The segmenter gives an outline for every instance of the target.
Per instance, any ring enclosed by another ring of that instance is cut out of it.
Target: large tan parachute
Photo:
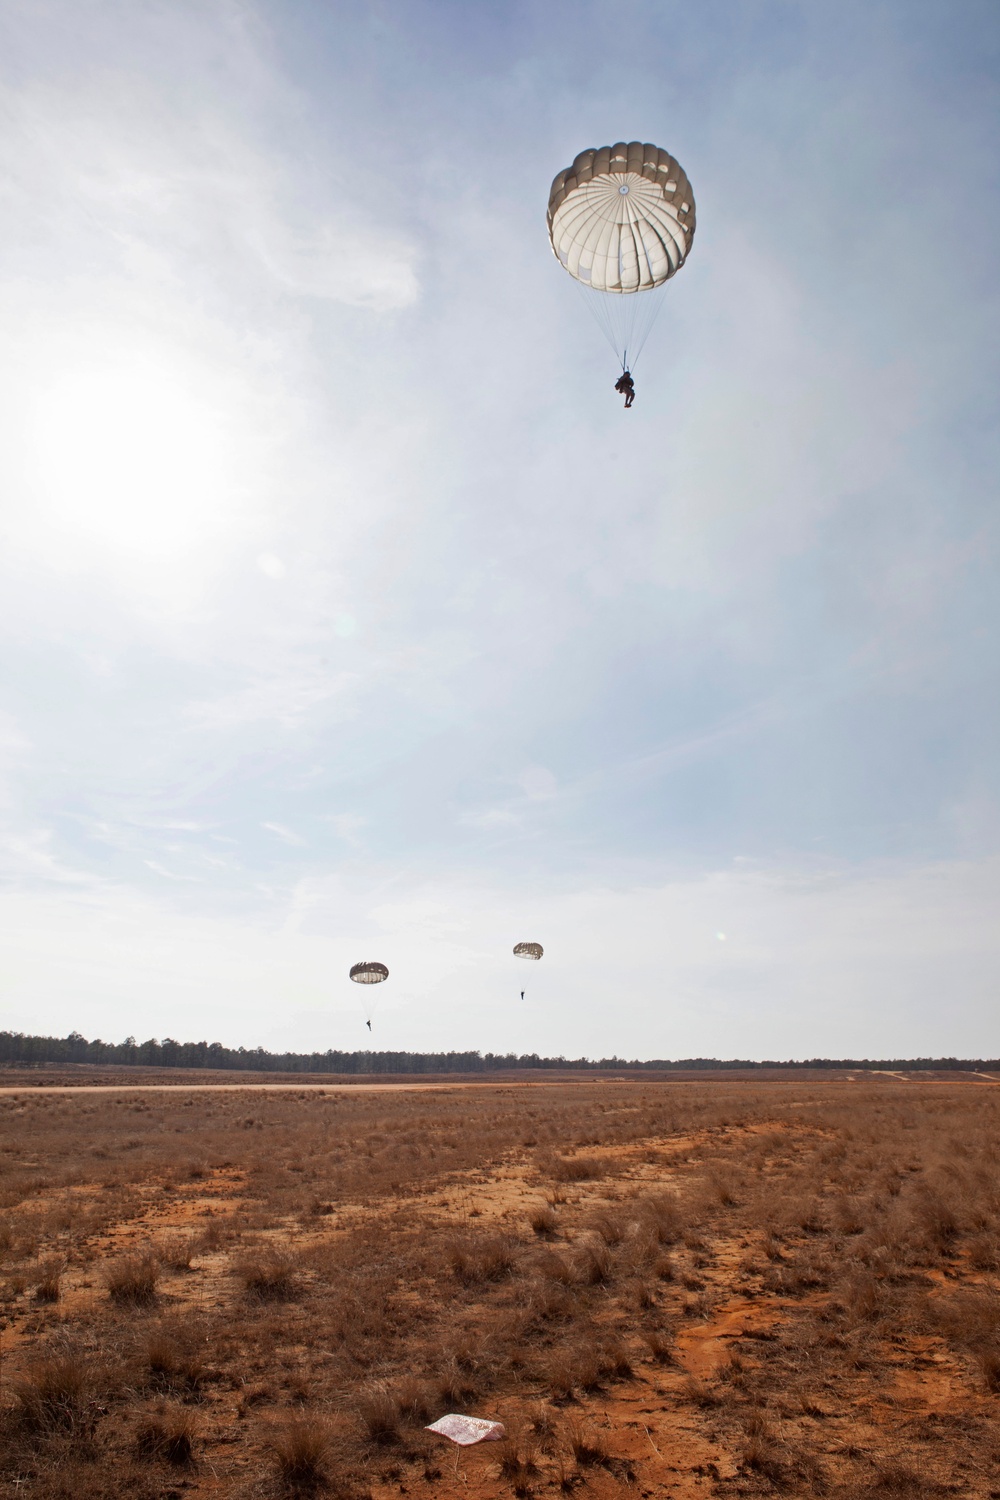
[[[666,151],[649,143],[623,143],[584,151],[552,181],[547,217],[550,242],[557,259],[578,283],[604,296],[589,303],[626,370],[636,359],[660,304],[658,299],[631,295],[654,292],[676,274],[689,254],[695,231],[695,205],[691,186],[680,164]],[[618,307],[608,306],[610,297]]]
[[[514,956],[524,959],[533,960],[541,960],[544,951],[542,945],[535,942],[519,942],[514,946],[513,951]]]
[[[677,273],[688,255],[695,231],[695,208],[692,190],[683,169],[669,153],[653,145],[635,142],[581,152],[570,167],[556,176],[550,194],[547,219],[552,250],[571,275],[598,291],[625,294],[657,287]]]

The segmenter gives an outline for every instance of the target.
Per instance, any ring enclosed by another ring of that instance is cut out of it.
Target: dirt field
[[[25,1497],[352,1497],[623,1496],[1000,1497],[1000,1178],[996,1167],[1000,1093],[990,1080],[871,1079],[514,1081],[367,1091],[361,1085],[249,1087],[61,1091],[68,1073],[0,1078],[18,1091],[0,1096],[1,1495]],[[509,1440],[460,1451],[423,1427],[449,1410],[502,1419]]]

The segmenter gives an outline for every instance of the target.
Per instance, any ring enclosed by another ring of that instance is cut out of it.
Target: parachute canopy
[[[514,956],[524,959],[531,960],[541,960],[544,951],[542,945],[534,942],[519,942],[514,946],[513,951]]]
[[[375,984],[380,983],[387,979],[389,974],[388,968],[382,963],[375,961],[363,961],[352,966],[349,972],[350,979],[357,983],[364,984]]]
[[[692,190],[683,169],[669,153],[651,144],[632,142],[580,152],[570,167],[557,175],[552,185],[547,216],[550,239],[555,256],[573,277],[598,291],[625,294],[655,288],[677,273],[687,257],[695,233],[695,208]]]
[[[634,365],[659,310],[663,286],[680,269],[689,254],[695,231],[695,204],[690,184],[682,168],[668,152],[651,144],[623,143],[582,152],[553,181],[546,218],[553,252],[578,285],[601,295],[592,298],[585,289],[586,302],[626,370]]]

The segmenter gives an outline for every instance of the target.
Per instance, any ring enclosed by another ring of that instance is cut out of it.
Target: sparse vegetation
[[[0,1409],[0,1497],[57,1500],[184,1493],[281,1494],[471,1493],[425,1424],[454,1409],[502,1418],[508,1441],[461,1464],[520,1497],[606,1485],[669,1492],[669,1469],[693,1433],[703,1471],[730,1475],[725,1493],[860,1496],[929,1495],[961,1482],[969,1496],[988,1495],[1000,1439],[1000,1196],[993,1167],[1000,1101],[993,1089],[897,1082],[841,1084],[799,1078],[792,1084],[570,1083],[423,1094],[132,1094],[0,1097],[0,1116],[24,1150],[0,1157],[0,1313],[6,1325]]]

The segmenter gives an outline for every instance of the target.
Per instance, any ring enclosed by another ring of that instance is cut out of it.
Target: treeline
[[[229,1048],[219,1043],[193,1042],[181,1043],[169,1038],[138,1043],[130,1036],[119,1044],[87,1039],[75,1031],[63,1039],[0,1031],[0,1065],[85,1064],[294,1073],[366,1074],[475,1073],[524,1069],[682,1071],[828,1069],[931,1071],[1000,1071],[1000,1060],[943,1058],[893,1059],[821,1059],[770,1061],[707,1058],[632,1060],[615,1057],[596,1059],[471,1052],[423,1053],[381,1051],[271,1052],[264,1049]]]

